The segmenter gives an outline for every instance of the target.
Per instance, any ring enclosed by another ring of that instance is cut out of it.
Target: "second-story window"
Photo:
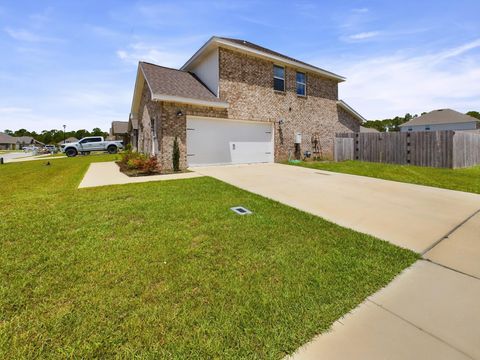
[[[274,66],[274,90],[281,91],[285,91],[285,69],[282,67],[278,66]]]
[[[301,72],[297,72],[296,75],[296,89],[297,95],[306,96],[306,74]]]

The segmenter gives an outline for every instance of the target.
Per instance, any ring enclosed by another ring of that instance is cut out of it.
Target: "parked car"
[[[93,137],[87,137],[83,138],[77,142],[69,143],[65,144],[62,150],[68,157],[74,157],[79,154],[86,155],[93,151],[106,151],[111,154],[115,154],[116,153],[123,148],[123,141],[105,141],[103,137],[95,136]]]
[[[30,146],[25,146],[21,149],[25,152],[38,152],[40,148],[36,146],[32,145],[28,145]]]
[[[46,151],[50,152],[51,153],[56,153],[57,151],[57,147],[54,145],[45,145],[44,147]]]

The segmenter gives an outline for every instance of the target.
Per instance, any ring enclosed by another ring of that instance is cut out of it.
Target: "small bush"
[[[147,174],[151,174],[159,171],[159,166],[157,158],[154,156],[152,156],[144,161],[142,165],[142,169],[143,173]]]
[[[144,154],[138,152],[130,151],[126,151],[121,154],[119,163],[121,168],[138,175],[147,174],[158,173],[160,169],[159,168],[158,160],[155,156],[149,157]]]

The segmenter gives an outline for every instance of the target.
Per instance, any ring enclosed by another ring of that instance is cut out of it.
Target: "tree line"
[[[93,136],[100,136],[107,137],[108,133],[103,131],[99,128],[93,128],[91,132],[85,129],[66,131],[53,129],[51,130],[43,130],[39,133],[33,131],[29,131],[25,129],[21,129],[14,131],[8,129],[3,132],[13,137],[30,136],[36,140],[46,145],[51,144],[57,144],[70,137],[74,137],[80,139],[84,137]]]
[[[379,120],[370,120],[362,124],[363,127],[373,128],[381,132],[386,132],[388,127],[388,131],[401,131],[399,126],[406,122],[410,121],[410,120],[419,116],[416,114],[412,115],[408,113],[403,116],[404,117],[396,116],[395,118]],[[470,111],[465,114],[474,117],[480,120],[480,112],[476,111]],[[427,113],[425,112],[420,114],[423,115]]]

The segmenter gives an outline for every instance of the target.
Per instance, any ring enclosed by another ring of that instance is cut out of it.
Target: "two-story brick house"
[[[338,83],[346,80],[341,76],[245,41],[218,37],[212,37],[178,70],[141,62],[139,63],[130,117],[131,128],[137,128],[136,146],[138,150],[158,157],[163,170],[171,170],[174,138],[178,139],[181,157],[180,162],[181,169],[190,166],[281,161],[290,158],[301,156],[308,151],[319,157],[328,158],[332,156],[334,135],[338,132],[358,132],[363,118],[345,103],[338,100]]]

